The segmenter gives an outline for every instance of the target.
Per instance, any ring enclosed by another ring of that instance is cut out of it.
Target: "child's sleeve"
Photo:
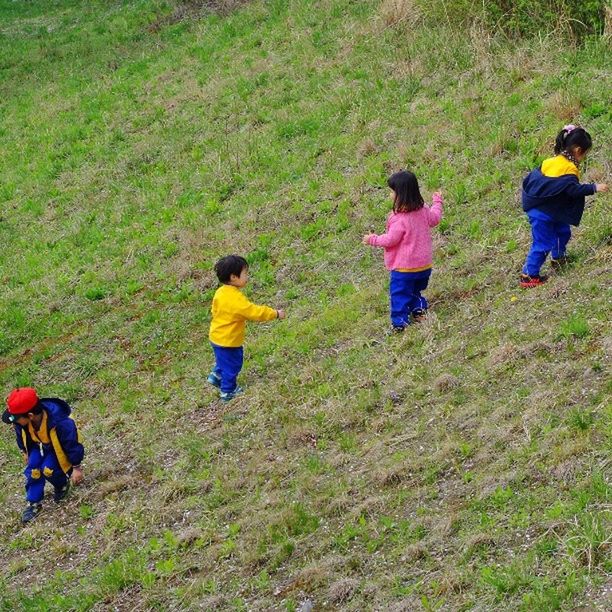
[[[27,450],[24,445],[20,427],[14,426],[16,441],[18,447],[21,452],[27,454]]]
[[[441,193],[435,192],[432,197],[432,206],[428,210],[428,223],[431,228],[438,225],[442,217],[443,211],[443,199]]]
[[[571,182],[565,190],[568,196],[572,197],[588,196],[592,195],[596,193],[596,187],[594,183],[580,183],[577,177],[575,177],[575,180]]]
[[[75,423],[71,418],[61,419],[56,426],[56,430],[59,441],[70,463],[74,465],[80,465],[84,457],[84,448],[79,439],[78,431]]]
[[[278,311],[272,308],[264,305],[258,305],[251,302],[244,296],[235,305],[235,310],[237,314],[247,320],[254,321],[267,321],[275,319],[278,317]]]
[[[400,242],[404,234],[404,230],[399,222],[395,222],[391,219],[386,233],[381,235],[372,235],[368,242],[372,246],[387,248],[394,246]]]

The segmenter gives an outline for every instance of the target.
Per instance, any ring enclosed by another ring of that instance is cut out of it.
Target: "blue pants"
[[[400,272],[393,270],[390,274],[390,298],[391,322],[394,327],[403,327],[410,324],[410,314],[418,310],[426,310],[428,307],[428,301],[421,295],[421,291],[427,288],[432,269],[430,269],[419,272]]]
[[[28,462],[24,472],[26,480],[26,501],[33,503],[37,503],[43,500],[45,483],[48,481],[57,489],[62,489],[68,480],[68,477],[61,468],[54,453],[50,451],[43,455],[37,447],[29,452]]]
[[[215,344],[211,343],[215,356],[216,363],[213,372],[221,380],[220,388],[222,392],[233,392],[237,386],[237,377],[241,370],[243,365],[243,347],[222,347]]]
[[[540,269],[550,251],[553,259],[557,259],[566,255],[566,247],[571,237],[571,229],[568,224],[556,222],[550,218],[547,214],[537,209],[531,209],[527,213],[531,226],[532,234],[532,244],[522,271],[530,276],[536,276],[540,274]]]

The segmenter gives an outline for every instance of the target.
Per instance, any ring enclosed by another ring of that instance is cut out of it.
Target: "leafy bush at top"
[[[540,32],[549,32],[556,29],[570,31],[577,36],[593,33],[602,33],[604,28],[605,12],[605,0],[489,0],[483,3],[476,3],[471,0],[414,0],[416,8],[427,21],[446,22],[451,25],[458,24],[465,25],[479,20],[487,29],[500,30],[512,35],[528,36]]]

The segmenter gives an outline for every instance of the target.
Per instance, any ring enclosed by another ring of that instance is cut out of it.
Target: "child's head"
[[[216,262],[214,269],[220,282],[224,284],[228,284],[243,287],[247,282],[248,278],[247,274],[248,270],[248,263],[243,257],[235,255],[231,255],[222,258]]]
[[[409,212],[418,210],[424,206],[424,201],[419,189],[417,178],[412,172],[403,170],[393,174],[388,180],[388,185],[392,192],[393,208],[394,212]]]
[[[564,127],[558,134],[556,139],[554,151],[556,155],[566,152],[572,155],[579,160],[583,158],[592,146],[592,139],[588,132],[582,128],[570,124]]]
[[[16,423],[25,428],[31,421],[36,422],[40,420],[43,409],[35,389],[29,387],[15,388],[9,395],[6,401],[8,408],[2,415],[3,422],[10,424]]]

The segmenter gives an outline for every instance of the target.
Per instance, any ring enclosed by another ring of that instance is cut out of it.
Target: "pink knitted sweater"
[[[440,193],[435,193],[432,198],[432,207],[424,206],[418,210],[410,212],[391,213],[388,217],[385,234],[371,236],[369,240],[370,245],[384,248],[384,260],[387,270],[425,268],[432,265],[432,241],[430,228],[435,226],[441,221],[443,200]]]

